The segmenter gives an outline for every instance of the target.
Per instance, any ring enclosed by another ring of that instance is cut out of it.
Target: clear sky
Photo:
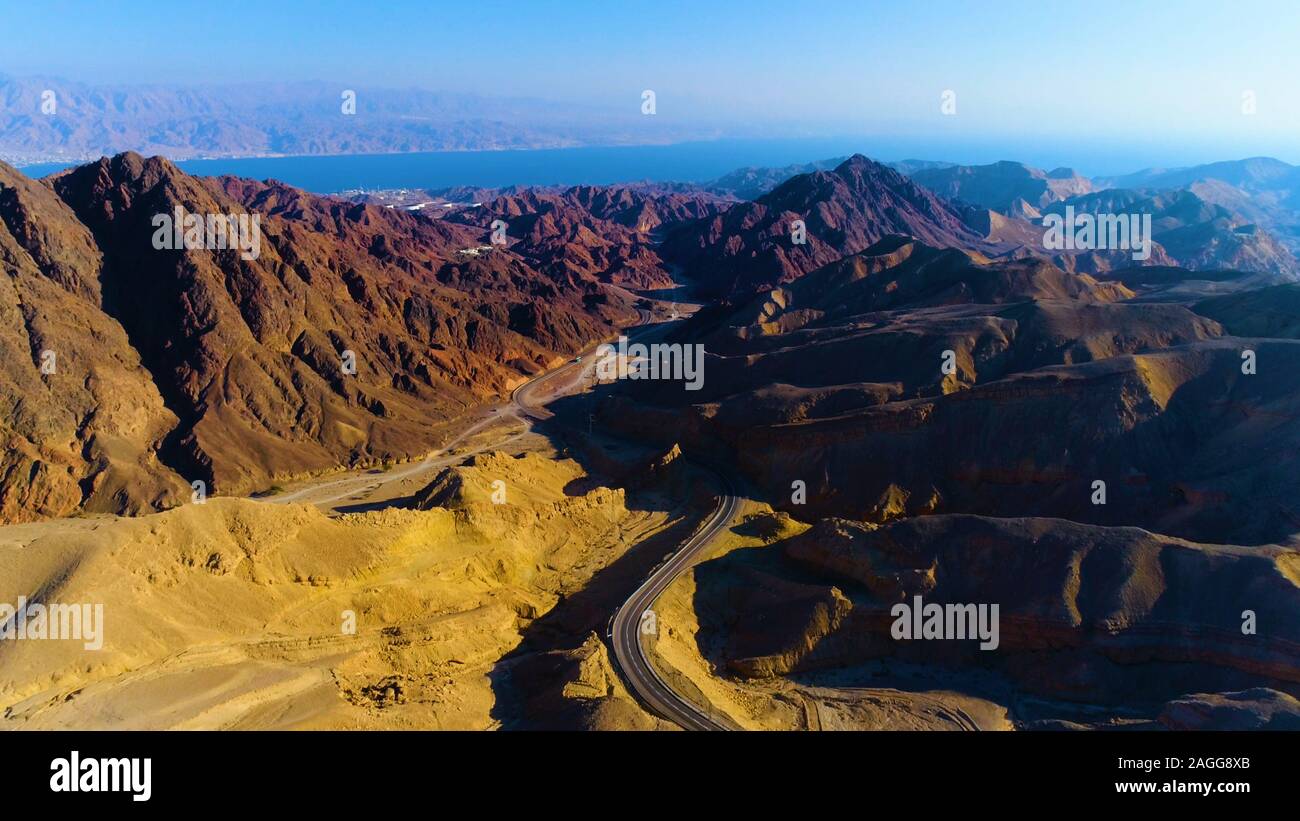
[[[325,80],[356,86],[414,87],[607,105],[638,105],[642,89],[655,89],[660,111],[743,125],[765,124],[808,135],[866,134],[989,141],[1066,139],[1111,144],[1196,146],[1218,159],[1270,153],[1300,163],[1300,5],[1295,0],[1126,2],[985,2],[830,0],[814,2],[632,0],[504,2],[481,0],[359,3],[264,0],[257,2],[0,2],[0,72],[112,83],[208,84],[234,81]],[[943,91],[956,91],[956,116],[941,114]],[[1243,93],[1254,92],[1256,114],[1242,114]]]

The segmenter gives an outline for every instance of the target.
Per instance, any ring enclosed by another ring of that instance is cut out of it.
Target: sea
[[[1128,173],[1150,165],[1194,164],[1225,156],[1171,156],[1168,146],[1148,152],[1085,144],[1070,146],[1054,143],[913,138],[848,136],[788,139],[726,139],[659,145],[546,149],[425,152],[413,153],[190,159],[176,163],[188,173],[205,176],[230,175],[261,180],[275,179],[312,192],[325,194],[359,190],[443,188],[456,186],[499,187],[514,185],[558,185],[603,184],[649,181],[707,182],[743,167],[781,167],[861,153],[880,161],[915,159],[973,164],[1012,159],[1042,168],[1073,167],[1086,175]],[[26,175],[37,178],[80,163],[38,163],[20,167]]]

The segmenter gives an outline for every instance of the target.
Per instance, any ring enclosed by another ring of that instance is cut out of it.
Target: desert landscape
[[[1300,139],[1300,15],[1275,0],[1063,6],[832,0],[797,10],[773,2],[389,4],[68,3],[8,9],[0,69],[0,723],[29,744],[10,780],[63,803],[106,791],[140,804],[183,789],[262,807],[259,789],[297,799],[414,797],[489,759],[512,794],[532,800],[589,780],[665,791],[683,779],[686,757],[656,744],[719,744],[697,760],[748,764],[771,781],[861,785],[898,799],[935,794],[1045,807],[1113,791],[1286,794],[1285,730],[1300,731]],[[314,787],[321,759],[384,770]]]
[[[1059,253],[1025,242],[1055,208],[1135,197],[1090,179],[1011,164],[904,172],[859,155],[807,169],[744,170],[714,184],[587,186],[439,193],[447,208],[413,210],[385,197],[330,198],[272,181],[194,177],[163,158],[124,153],[37,180],[0,165],[0,249],[3,253],[4,462],[0,478],[0,602],[91,602],[102,607],[102,648],[66,641],[0,643],[0,725],[10,729],[864,729],[927,730],[1284,728],[1300,726],[1300,556],[1297,265],[1287,240],[1183,189],[1144,194],[1139,210],[1163,215],[1145,265],[1108,250]],[[258,213],[261,253],[154,250],[152,217],[172,213]],[[991,643],[898,641],[894,607],[920,601],[996,603],[1001,631]],[[601,346],[622,335],[622,345],[698,347],[705,375],[698,383],[638,377],[638,357]]]

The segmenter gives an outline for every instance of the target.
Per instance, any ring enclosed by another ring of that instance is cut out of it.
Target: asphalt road
[[[560,367],[543,373],[516,387],[512,392],[508,403],[494,407],[487,416],[460,431],[455,437],[414,465],[380,474],[364,473],[327,481],[311,483],[300,489],[271,496],[250,496],[253,500],[271,503],[303,502],[321,505],[348,499],[365,500],[361,497],[388,483],[402,480],[458,462],[467,454],[463,453],[453,456],[444,455],[485,428],[498,424],[503,419],[512,416],[526,423],[531,419],[548,419],[552,414],[529,400],[533,391],[547,383],[561,379],[579,376],[582,369],[588,366],[586,362],[569,362]],[[643,326],[651,321],[650,312],[638,309],[638,313]],[[495,449],[515,439],[517,435],[489,445]],[[600,345],[594,345],[582,353],[584,359]]]
[[[724,476],[715,473],[723,489],[717,508],[701,529],[664,563],[660,565],[618,610],[611,624],[610,636],[616,665],[631,690],[654,712],[688,730],[719,730],[736,729],[731,725],[712,717],[665,682],[647,658],[641,642],[641,625],[644,615],[651,610],[656,599],[709,545],[715,536],[724,530],[735,515],[740,502]]]
[[[616,668],[633,694],[652,711],[688,730],[724,730],[737,728],[711,716],[665,682],[650,662],[641,643],[640,627],[644,614],[651,609],[656,599],[710,544],[735,516],[740,502],[726,476],[698,463],[692,462],[695,467],[712,474],[723,491],[716,508],[704,525],[675,553],[655,570],[616,612],[612,620],[609,635]],[[550,413],[530,403],[532,392],[551,380],[563,377],[582,367],[584,363],[571,363],[527,382],[512,393],[510,405],[520,413],[535,418],[545,418]],[[643,322],[648,322],[649,316],[642,311]]]
[[[668,685],[649,662],[641,642],[640,626],[644,614],[651,609],[656,599],[709,545],[734,517],[740,502],[725,475],[692,461],[695,467],[713,475],[722,491],[716,508],[704,525],[669,559],[657,567],[614,615],[609,633],[615,665],[633,694],[652,711],[686,729],[697,730],[737,729],[713,717]],[[449,450],[475,433],[507,416],[514,416],[526,422],[549,418],[554,415],[543,407],[547,397],[537,391],[552,382],[585,378],[584,369],[595,366],[589,355],[598,346],[592,346],[580,359],[540,375],[515,388],[507,404],[498,407],[491,415],[468,428],[420,463],[408,468],[380,476],[362,475],[309,486],[301,490],[264,499],[270,502],[291,502],[311,496],[310,501],[319,504],[333,501],[463,458],[442,456]],[[640,310],[642,327],[629,337],[640,337],[654,330],[649,312]],[[333,495],[320,497],[322,490]]]

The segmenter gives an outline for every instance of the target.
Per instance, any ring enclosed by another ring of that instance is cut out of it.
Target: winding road
[[[641,622],[660,594],[672,584],[732,521],[740,502],[725,474],[689,459],[692,466],[711,475],[722,490],[716,508],[700,529],[668,560],[660,564],[613,615],[609,635],[615,666],[631,691],[650,711],[689,730],[715,730],[738,729],[729,723],[715,718],[665,682],[648,658],[641,642]],[[585,369],[594,366],[588,355],[599,347],[594,345],[575,360],[531,379],[512,390],[509,402],[493,410],[490,415],[467,428],[423,460],[410,467],[380,475],[366,474],[311,484],[299,490],[259,499],[271,503],[300,502],[325,504],[377,489],[382,485],[458,461],[468,454],[445,455],[449,450],[490,425],[513,415],[531,428],[531,421],[551,418],[553,414],[543,406],[549,400],[565,393],[564,381],[585,381]],[[641,324],[629,337],[641,337],[662,325],[651,325],[651,312],[639,309]],[[519,434],[485,447],[497,447],[524,434]],[[540,390],[555,384],[559,389]]]
[[[699,530],[665,562],[660,564],[614,615],[608,637],[612,647],[615,666],[631,692],[652,712],[688,730],[724,730],[737,728],[714,717],[665,682],[648,658],[641,642],[641,622],[664,590],[675,581],[729,524],[737,512],[740,501],[726,475],[688,459],[694,467],[712,474],[723,492],[714,511]],[[550,412],[529,402],[532,391],[581,367],[581,362],[575,362],[540,376],[522,385],[511,394],[511,405],[524,415],[539,418],[550,417]],[[650,318],[642,312],[643,324]]]
[[[647,657],[641,641],[641,625],[645,614],[650,611],[657,597],[700,555],[735,516],[740,502],[723,475],[715,474],[724,488],[716,509],[704,525],[667,561],[657,568],[620,608],[613,618],[609,637],[613,647],[615,664],[629,688],[652,711],[688,730],[723,730],[736,728],[711,716],[664,681]]]

